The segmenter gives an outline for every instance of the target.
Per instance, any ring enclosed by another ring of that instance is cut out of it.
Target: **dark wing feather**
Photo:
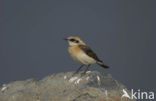
[[[85,45],[79,45],[79,48],[83,50],[87,55],[93,58],[97,61],[101,62],[101,59],[100,61],[96,54],[92,51],[90,47]]]
[[[85,45],[79,45],[79,48],[83,50],[87,55],[93,58],[97,61],[97,64],[105,68],[109,68],[110,67],[104,64],[103,63],[97,56],[90,48],[91,47],[89,47]]]

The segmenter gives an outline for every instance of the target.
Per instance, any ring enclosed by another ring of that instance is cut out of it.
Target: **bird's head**
[[[69,43],[69,46],[84,45],[86,44],[77,36],[70,36],[64,39]]]

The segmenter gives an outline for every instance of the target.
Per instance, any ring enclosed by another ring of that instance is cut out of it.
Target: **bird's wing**
[[[79,45],[79,48],[83,50],[89,57],[91,57],[97,61],[101,62],[101,61],[97,56],[91,49],[89,46],[85,45]]]

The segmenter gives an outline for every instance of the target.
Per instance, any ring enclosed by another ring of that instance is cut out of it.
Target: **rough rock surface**
[[[72,76],[73,72],[61,73],[51,75],[41,79],[30,79],[23,81],[15,81],[11,83],[4,85],[0,88],[0,101],[135,101],[122,96],[123,94],[123,89],[127,91],[128,92],[126,88],[116,80],[111,77],[111,75],[94,71],[89,71],[84,75],[83,76],[81,72]]]

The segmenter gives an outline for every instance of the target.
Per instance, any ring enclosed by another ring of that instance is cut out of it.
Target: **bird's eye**
[[[74,41],[77,43],[79,43],[79,41],[77,40]]]

